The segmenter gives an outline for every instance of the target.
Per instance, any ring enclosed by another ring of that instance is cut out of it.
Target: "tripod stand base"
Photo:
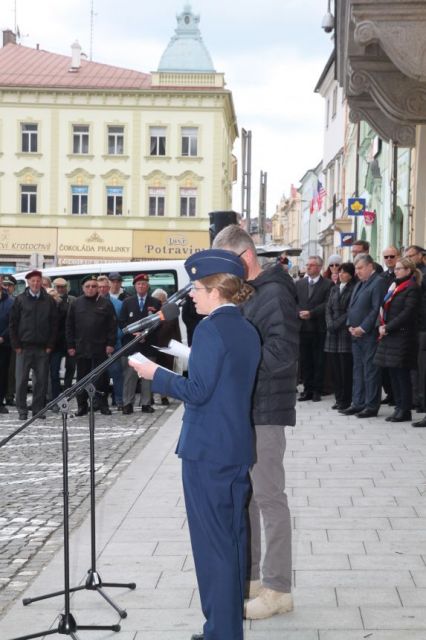
[[[70,588],[69,591],[71,593],[83,590],[97,591],[119,615],[122,619],[127,617],[127,612],[119,607],[103,590],[103,587],[121,588],[125,588],[133,590],[137,587],[134,582],[130,583],[103,583],[99,574],[95,571],[89,569],[85,584],[85,585]],[[59,591],[32,598],[26,598],[22,600],[24,607],[32,603],[65,594],[64,590]]]
[[[30,640],[36,638],[43,637],[48,635],[59,634],[71,636],[72,640],[79,640],[75,633],[79,630],[109,630],[119,632],[121,628],[119,624],[106,626],[89,625],[78,625],[71,613],[67,614],[61,614],[57,630],[49,630],[19,637],[12,640]]]

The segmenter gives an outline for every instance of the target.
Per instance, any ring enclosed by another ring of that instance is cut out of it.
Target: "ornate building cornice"
[[[413,0],[339,0],[337,10],[337,68],[338,80],[344,88],[351,111],[350,118],[353,123],[363,119],[373,126],[383,138],[396,142],[402,146],[415,146],[415,125],[426,123],[426,3]]]

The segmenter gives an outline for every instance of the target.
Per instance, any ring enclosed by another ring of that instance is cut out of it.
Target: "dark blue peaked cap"
[[[186,260],[184,266],[189,276],[190,280],[198,280],[202,278],[220,273],[225,273],[235,275],[244,280],[245,274],[244,264],[240,257],[233,252],[221,249],[209,249],[195,253]]]

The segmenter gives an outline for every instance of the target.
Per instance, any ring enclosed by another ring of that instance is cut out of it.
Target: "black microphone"
[[[142,331],[148,328],[152,328],[164,321],[174,320],[179,317],[179,307],[174,303],[167,302],[157,313],[146,317],[126,326],[122,330],[123,334],[125,335]]]
[[[186,286],[179,290],[167,299],[167,304],[169,304],[173,303],[177,304],[185,299],[187,295],[191,290],[193,285],[190,281]]]

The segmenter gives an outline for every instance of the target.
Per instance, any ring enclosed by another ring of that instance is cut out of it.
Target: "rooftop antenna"
[[[94,0],[91,0],[90,22],[90,53],[89,57],[90,61],[92,61],[93,51],[94,29],[94,19],[97,14],[94,11]]]

